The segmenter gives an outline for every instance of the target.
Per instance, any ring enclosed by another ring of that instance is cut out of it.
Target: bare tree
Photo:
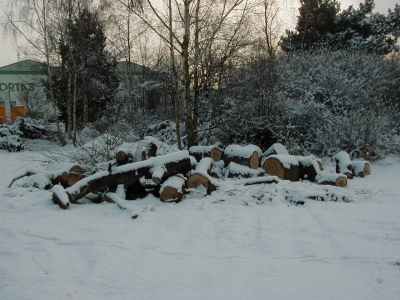
[[[46,67],[44,71],[49,79],[48,84],[50,100],[53,111],[53,117],[56,121],[58,136],[61,144],[65,145],[66,141],[60,126],[58,118],[58,111],[55,99],[52,77],[52,71],[51,64],[55,61],[54,52],[55,46],[52,41],[51,37],[56,21],[54,18],[54,5],[58,1],[43,0],[25,0],[21,1],[9,1],[9,9],[5,11],[6,22],[2,25],[5,34],[13,38],[17,43],[23,41],[23,46],[19,43],[19,49],[24,55],[45,63]]]

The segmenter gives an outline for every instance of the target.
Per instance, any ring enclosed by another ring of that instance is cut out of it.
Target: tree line
[[[224,142],[252,142],[266,145],[278,141],[290,144],[299,151],[313,151],[326,154],[334,148],[345,148],[365,153],[381,147],[385,136],[389,145],[388,128],[395,128],[398,97],[398,58],[395,54],[399,49],[397,42],[400,34],[400,10],[398,4],[386,14],[374,13],[374,0],[366,0],[356,8],[352,6],[342,10],[337,0],[301,0],[295,30],[287,30],[282,36],[281,31],[284,21],[283,3],[273,0],[183,0],[179,1],[129,0],[100,1],[84,0],[24,0],[19,2],[11,1],[3,27],[9,35],[24,37],[26,42],[25,54],[36,57],[43,62],[47,79],[43,82],[48,99],[52,105],[54,120],[63,120],[70,138],[75,142],[78,126],[106,119],[110,122],[130,122],[134,116],[152,115],[175,120],[176,144],[180,149],[201,143]],[[59,127],[60,142],[65,143],[64,135]],[[123,85],[124,93],[117,91]]]

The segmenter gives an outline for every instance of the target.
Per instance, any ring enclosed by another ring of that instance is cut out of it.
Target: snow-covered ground
[[[52,202],[50,191],[22,187],[22,179],[8,188],[11,179],[26,168],[40,167],[41,143],[37,141],[32,152],[10,153],[0,149],[0,299],[229,299],[400,299],[400,160],[394,156],[371,164],[372,173],[369,177],[350,180],[347,188],[327,189],[339,197],[338,201],[317,201],[306,199],[304,205],[295,205],[288,200],[301,200],[303,196],[324,193],[323,187],[304,182],[245,186],[229,182],[221,182],[219,190],[206,197],[189,195],[180,203],[163,203],[152,195],[140,200],[126,201],[124,211],[112,203],[72,205],[64,211]]]

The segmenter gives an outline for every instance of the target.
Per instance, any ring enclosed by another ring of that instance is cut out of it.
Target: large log
[[[52,185],[61,185],[65,188],[69,187],[81,179],[85,177],[85,173],[83,168],[78,165],[76,165],[65,171],[66,170],[49,171],[41,170],[29,169],[22,174],[15,177],[10,183],[8,187],[11,187],[14,182],[24,177],[28,177],[33,175],[42,174],[48,178]]]
[[[214,186],[214,181],[210,175],[209,176],[212,166],[213,166],[213,162],[212,158],[208,157],[203,157],[200,162],[196,165],[195,170],[191,171],[190,175],[187,180],[186,184],[188,189],[195,189],[199,187],[200,185],[204,187],[207,194],[209,194],[216,189],[215,184]]]
[[[189,148],[189,154],[194,157],[198,163],[203,157],[210,157],[216,162],[221,161],[223,152],[219,147],[215,146],[193,146]]]
[[[256,169],[252,169],[246,166],[237,164],[233,162],[231,162],[225,170],[225,175],[226,173],[228,178],[238,178],[236,177],[245,178],[252,178],[261,176],[265,175],[265,171],[264,170],[260,168]]]
[[[182,199],[185,192],[185,179],[182,175],[178,174],[178,175],[170,177],[161,185],[160,192],[160,200],[164,202],[180,202]]]
[[[318,184],[325,185],[330,185],[339,187],[343,187],[347,186],[347,176],[343,174],[327,173],[321,173],[316,176],[316,181]]]
[[[275,143],[265,151],[261,156],[261,158],[265,158],[271,155],[289,155],[289,153],[287,150],[282,144],[279,143]]]
[[[299,179],[299,173],[300,173],[298,160],[293,156],[281,154],[279,155],[271,155],[263,159],[262,164],[262,168],[270,175],[274,175],[283,180],[298,181]]]
[[[134,162],[133,157],[133,153],[135,149],[133,146],[133,144],[128,143],[124,143],[118,147],[116,151],[116,165],[119,166],[130,163]]]
[[[65,193],[72,204],[92,191],[96,191],[100,188],[106,186],[114,186],[122,184],[127,187],[131,185],[142,177],[147,175],[151,177],[152,169],[161,167],[165,169],[165,171],[162,177],[165,178],[180,173],[185,174],[189,172],[192,167],[190,157],[188,151],[178,151],[180,152],[171,153],[163,156],[152,158],[148,160],[125,165],[123,166],[115,167],[111,172],[107,171],[103,171],[96,173],[81,180],[72,186],[64,190],[64,193],[58,189],[56,193],[53,189],[54,194],[53,198],[64,198]]]
[[[77,182],[84,178],[85,178],[85,173],[84,169],[80,166],[78,165],[74,165],[76,166],[71,167],[68,173],[68,177],[67,182],[69,187],[73,185]]]
[[[244,147],[237,145],[230,145],[225,149],[223,157],[224,162],[226,167],[232,162],[249,167],[252,169],[257,169],[259,166],[259,156],[258,152],[253,146],[249,147]]]
[[[336,173],[343,174],[345,174],[349,180],[353,178],[353,169],[351,160],[348,153],[344,151],[341,151],[334,156],[336,163]]]
[[[315,182],[315,178],[322,169],[322,165],[318,159],[311,155],[309,156],[295,156],[299,163],[299,178]]]
[[[352,161],[352,163],[353,171],[352,169],[353,175],[354,175],[358,177],[364,177],[371,174],[371,169],[370,164],[366,161]]]

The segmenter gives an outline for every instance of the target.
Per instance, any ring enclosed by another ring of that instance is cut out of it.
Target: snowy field
[[[304,205],[295,205],[287,199],[300,199],[305,195],[321,194],[322,187],[307,182],[297,183],[281,182],[277,184],[244,186],[235,185],[233,181],[221,183],[221,189],[206,197],[190,195],[180,203],[163,203],[152,195],[140,200],[126,202],[124,211],[112,203],[72,205],[64,211],[52,202],[50,191],[24,187],[23,178],[8,188],[11,179],[26,168],[40,167],[42,143],[32,144],[34,151],[10,153],[0,149],[0,299],[238,299],[373,299],[398,300],[400,296],[400,164],[399,157],[393,156],[371,164],[372,173],[369,177],[350,180],[348,188],[333,188],[327,190],[340,196],[338,201],[317,201],[306,199]],[[131,217],[138,213],[136,220]]]

